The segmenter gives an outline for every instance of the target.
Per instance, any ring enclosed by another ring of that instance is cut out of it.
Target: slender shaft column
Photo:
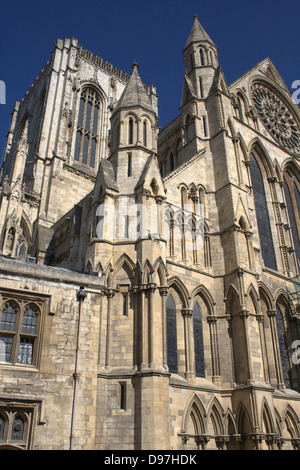
[[[185,309],[182,309],[182,314],[184,321],[184,330],[185,346],[186,368],[185,374],[187,379],[190,379],[195,376],[195,374],[192,370],[192,366],[193,362],[192,360],[191,341],[190,342],[191,336],[191,324],[190,326],[192,315],[192,310],[187,308],[183,308]]]
[[[218,350],[217,331],[217,317],[213,315],[208,315],[207,320],[209,324],[210,329],[210,333],[212,361],[212,379],[214,383],[219,383],[220,379],[220,373],[219,354]]]
[[[148,287],[149,293],[149,361],[150,367],[154,367],[154,346],[153,342],[154,328],[154,294],[156,290],[157,285],[153,283],[149,283],[147,287]]]
[[[107,320],[106,341],[106,348],[105,363],[105,367],[108,368],[110,367],[110,330],[111,322],[110,318],[111,314],[111,309],[112,299],[115,293],[112,288],[111,290],[105,291],[105,294],[107,298]]]

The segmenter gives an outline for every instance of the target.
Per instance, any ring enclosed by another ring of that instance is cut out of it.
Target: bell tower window
[[[100,96],[94,88],[84,88],[81,93],[78,116],[76,140],[75,145],[74,160],[82,163],[90,167],[94,168],[96,163],[96,158],[99,142],[99,121],[101,101]]]

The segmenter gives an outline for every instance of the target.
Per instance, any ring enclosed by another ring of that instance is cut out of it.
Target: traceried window
[[[197,377],[205,377],[205,369],[204,354],[203,333],[202,318],[202,314],[198,303],[196,302],[193,309],[193,320],[194,342],[195,364],[195,372]]]
[[[167,338],[167,362],[169,369],[170,373],[178,373],[178,365],[177,342],[177,337],[176,314],[176,308],[175,303],[171,295],[167,297],[166,308],[166,316]]]
[[[281,309],[277,304],[276,306],[276,320],[278,340],[279,346],[279,350],[281,359],[282,371],[283,375],[284,383],[287,388],[291,388],[290,377],[290,367],[289,363],[288,352],[286,342],[286,334],[284,321]]]
[[[298,267],[299,272],[300,270],[300,244],[299,239],[300,225],[299,221],[300,207],[300,194],[297,185],[296,177],[288,169],[284,174],[284,190],[289,218],[293,241],[297,259]]]
[[[20,302],[10,299],[5,299],[0,310],[0,362],[16,364],[36,364],[37,360],[37,350],[39,335],[41,311],[39,307],[35,304],[20,300]]]
[[[99,122],[101,103],[100,95],[92,88],[84,88],[81,93],[78,117],[74,158],[75,160],[93,168],[95,167],[96,161],[96,156],[99,144]]]
[[[254,199],[256,212],[257,222],[261,247],[261,251],[265,266],[275,270],[277,270],[277,266],[276,261],[272,236],[269,216],[262,174],[256,159],[252,153],[250,156],[250,169]]]
[[[4,403],[0,408],[0,449],[8,450],[15,449],[28,449],[30,444],[31,436],[33,428],[32,424],[33,420],[33,408],[27,405],[20,405],[15,403],[12,405],[8,403],[6,407]]]

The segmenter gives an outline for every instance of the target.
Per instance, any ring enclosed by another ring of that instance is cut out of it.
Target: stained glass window
[[[193,322],[194,340],[195,362],[195,372],[197,377],[205,377],[205,369],[204,354],[203,333],[202,318],[202,314],[198,303],[196,302],[193,309]]]
[[[290,369],[288,355],[285,340],[285,331],[283,318],[281,310],[277,304],[276,309],[277,312],[276,319],[277,328],[279,347],[281,359],[282,369],[283,374],[284,382],[287,388],[291,388],[289,373]]]
[[[261,251],[265,266],[277,271],[277,267],[273,242],[272,236],[269,216],[262,174],[259,166],[255,157],[251,153],[250,160],[250,168],[253,192],[256,212],[257,222],[261,247]]]
[[[300,196],[299,191],[296,185],[295,181],[292,181],[293,178],[287,171],[285,177],[288,181],[284,180],[284,190],[289,218],[292,235],[295,250],[298,264],[298,268],[300,268],[300,245],[297,224],[297,214],[299,218],[300,204]]]
[[[177,342],[177,335],[176,312],[176,308],[175,303],[171,294],[167,299],[166,305],[167,339],[167,362],[169,369],[170,373],[178,373],[178,365]]]

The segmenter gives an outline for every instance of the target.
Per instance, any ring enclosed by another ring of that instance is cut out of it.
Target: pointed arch
[[[267,434],[271,434],[276,433],[277,429],[276,428],[269,405],[265,398],[264,398],[262,402],[261,413],[261,428],[263,432]]]
[[[131,258],[125,253],[123,253],[117,261],[113,270],[112,277],[112,286],[115,286],[117,283],[117,279],[119,275],[121,270],[124,269],[128,278],[131,282],[132,283],[134,279],[135,275],[135,265]]]
[[[95,268],[95,269],[98,273],[99,276],[102,277],[103,271],[103,267],[100,261],[99,260]]]
[[[182,425],[182,432],[192,434],[205,434],[206,430],[206,420],[207,414],[204,406],[201,400],[195,392],[190,398],[186,406],[183,414]]]
[[[244,436],[252,432],[252,428],[251,419],[243,403],[240,403],[238,408],[237,417],[237,425],[238,433]]]
[[[224,413],[223,407],[221,405],[218,399],[214,396],[211,401],[208,408],[207,413],[208,417],[211,421],[215,435],[223,435],[225,434],[224,429],[223,417]]]
[[[91,260],[92,259],[88,259],[87,263],[86,261],[86,265],[85,272],[87,273],[91,273],[93,270],[93,264]]]
[[[207,308],[211,315],[212,315],[216,312],[214,312],[214,307],[216,303],[208,289],[203,285],[199,285],[192,291],[191,296],[191,302],[193,303],[198,295],[199,296],[203,299],[203,300],[207,307]]]
[[[273,164],[268,152],[267,151],[261,141],[256,137],[249,143],[248,148],[248,161],[250,161],[250,156],[254,153],[261,163],[266,173],[267,177],[274,177],[276,176]]]
[[[247,300],[250,299],[252,300],[255,310],[255,312],[256,314],[260,312],[259,299],[259,295],[253,284],[254,283],[250,283],[246,294]]]
[[[180,298],[182,303],[183,308],[189,308],[189,301],[190,297],[187,289],[183,282],[176,275],[169,280],[168,285],[169,289],[172,288],[176,291]]]
[[[299,418],[297,414],[290,404],[287,404],[282,414],[281,421],[285,426],[285,429],[291,438],[298,438],[300,437],[300,433]],[[284,429],[281,430],[284,432]],[[281,437],[285,437],[284,435]]]
[[[228,408],[225,415],[224,420],[224,431],[226,435],[236,435],[238,431],[237,430],[236,421],[235,416],[234,416],[232,411]]]
[[[168,275],[167,268],[161,256],[159,257],[158,257],[153,266],[153,278],[155,278],[156,277],[159,282],[160,286],[166,286],[167,284],[167,279]]]
[[[275,307],[275,303],[274,298],[270,290],[262,281],[258,281],[258,285],[259,297],[264,300],[266,305],[267,305],[268,310],[273,310]]]
[[[152,282],[153,272],[153,268],[148,258],[144,263],[143,267],[142,268],[142,283],[145,284]]]
[[[231,283],[227,291],[227,293],[225,298],[227,309],[228,310],[231,305],[233,301],[237,302],[238,306],[240,306],[240,295],[236,287],[232,284]],[[229,311],[226,312],[229,314]]]

